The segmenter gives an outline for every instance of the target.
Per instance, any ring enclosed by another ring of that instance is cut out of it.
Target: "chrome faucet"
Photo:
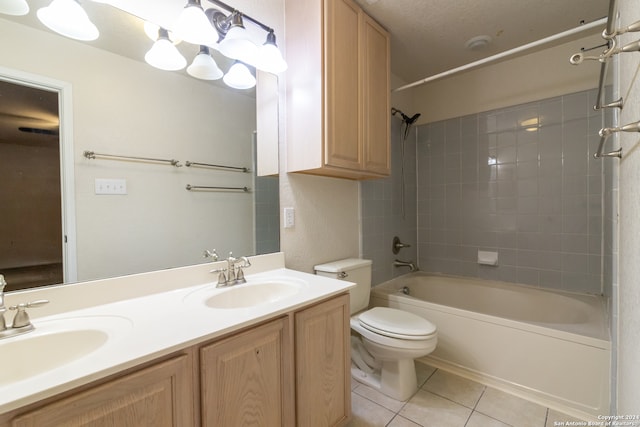
[[[9,307],[9,310],[15,310],[16,312],[11,327],[7,327],[4,315],[7,309],[4,303],[4,289],[7,283],[6,282],[3,275],[0,274],[0,339],[22,334],[30,331],[34,329],[27,312],[26,313],[26,308],[37,307],[48,303],[48,300],[39,300],[28,303],[22,303],[15,305]]]
[[[218,273],[218,282],[216,287],[232,286],[237,284],[246,283],[243,270],[251,266],[249,259],[245,256],[237,258],[234,257],[230,251],[229,256],[225,261],[227,262],[227,267],[222,269],[216,269],[209,271],[212,273]]]
[[[414,262],[412,261],[407,262],[396,259],[393,265],[396,267],[408,267],[410,268],[410,272],[414,272],[418,270],[418,268]]]

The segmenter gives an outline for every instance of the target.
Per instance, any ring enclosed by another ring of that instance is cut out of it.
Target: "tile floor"
[[[554,427],[554,421],[579,421],[574,418],[501,391],[424,364],[416,361],[416,370],[418,375],[419,391],[406,402],[399,402],[388,397],[365,385],[352,380],[352,408],[353,418],[348,427],[372,427],[376,426],[399,427],[416,427],[420,426],[453,427]]]

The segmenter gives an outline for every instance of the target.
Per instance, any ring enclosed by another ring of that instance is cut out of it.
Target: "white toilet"
[[[355,380],[368,385],[397,400],[405,401],[417,391],[417,383],[414,359],[427,355],[435,349],[437,342],[437,331],[434,325],[420,316],[397,309],[382,307],[368,308],[371,286],[371,261],[351,258],[315,266],[315,273],[320,275],[354,282],[358,285],[350,290],[351,329],[357,333],[352,335],[352,376]]]

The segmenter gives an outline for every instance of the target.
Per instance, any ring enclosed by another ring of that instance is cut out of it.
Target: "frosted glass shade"
[[[29,10],[28,3],[24,0],[2,0],[0,3],[0,13],[17,16],[24,15],[28,14]]]
[[[230,87],[237,89],[248,89],[254,87],[256,84],[256,80],[244,63],[236,62],[232,66],[224,77],[223,76],[223,81]]]
[[[269,43],[267,43],[259,48],[256,67],[264,71],[269,72],[274,74],[278,74],[285,71],[288,67],[276,45]]]
[[[205,46],[201,46],[200,51],[191,64],[187,69],[188,74],[196,78],[206,80],[216,80],[223,77],[223,73],[218,66],[215,61],[210,55],[209,49]]]
[[[50,29],[60,34],[74,39],[86,41],[94,40],[99,37],[99,32],[96,26],[90,20],[83,8],[74,0],[53,0],[49,6],[42,8],[37,11],[37,17],[42,23]]]
[[[232,59],[236,59],[254,65],[257,63],[257,58],[258,48],[250,39],[246,29],[241,26],[232,26],[227,33],[224,38],[219,44],[219,51],[224,55]]]
[[[187,61],[186,60],[168,38],[166,30],[160,29],[158,40],[157,40],[149,51],[145,54],[145,61],[156,68],[169,71],[174,71],[182,69],[186,66]]]
[[[179,16],[174,28],[174,32],[178,38],[192,44],[201,45],[214,45],[218,38],[218,34],[210,23],[199,3],[190,0]]]

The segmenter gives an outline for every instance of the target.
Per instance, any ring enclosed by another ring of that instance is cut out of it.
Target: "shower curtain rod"
[[[437,80],[464,71],[502,59],[533,48],[539,46],[579,33],[607,24],[607,17],[605,17],[566,31],[517,47],[497,54],[474,62],[469,63],[429,77],[420,80],[400,87],[392,90],[392,92],[397,92]]]

